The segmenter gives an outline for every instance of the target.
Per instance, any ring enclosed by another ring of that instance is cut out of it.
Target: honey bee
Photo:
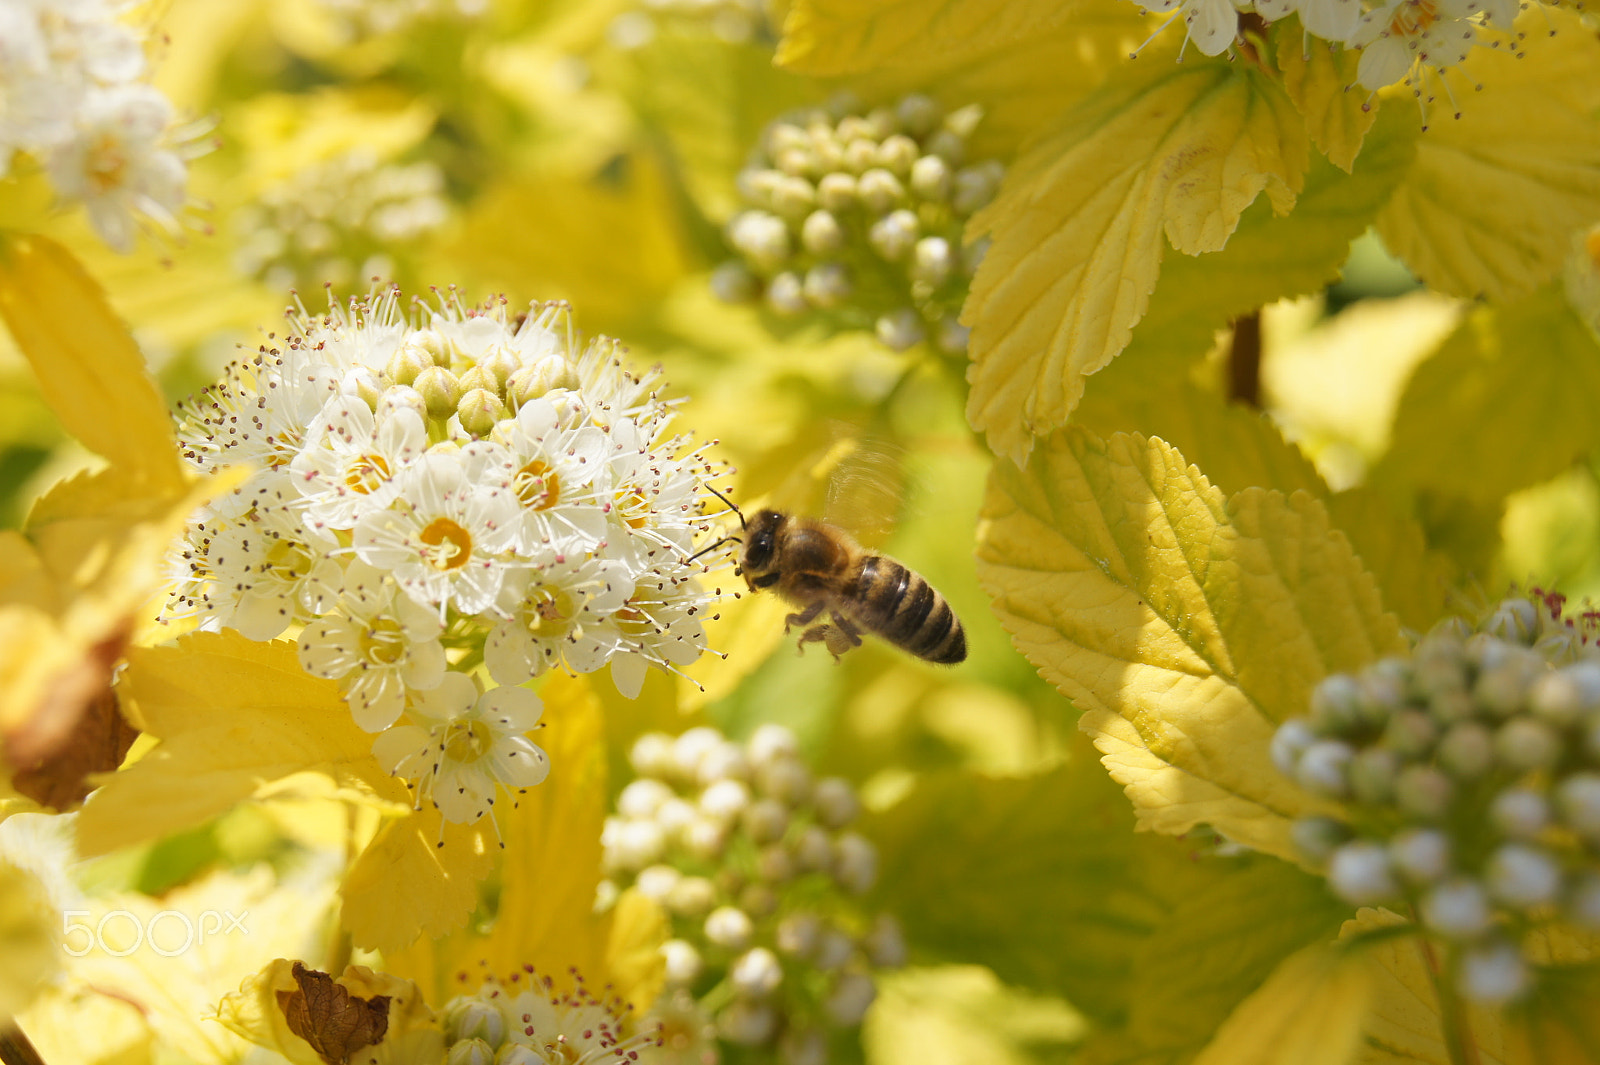
[[[870,632],[912,654],[938,664],[959,664],[967,654],[964,629],[947,601],[922,576],[896,560],[861,547],[847,532],[829,523],[769,509],[758,511],[748,522],[736,506],[717,493],[739,518],[744,534],[737,566],[751,590],[773,590],[800,610],[786,617],[786,630],[802,626],[799,647],[820,641],[835,657],[862,643],[861,632]]]

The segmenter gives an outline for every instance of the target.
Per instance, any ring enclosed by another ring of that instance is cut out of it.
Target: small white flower
[[[469,615],[488,609],[498,595],[506,566],[497,556],[509,551],[516,541],[518,516],[515,500],[506,483],[475,483],[450,455],[430,452],[397,475],[397,500],[391,508],[361,517],[352,533],[357,556],[370,565],[392,573],[402,589],[418,603],[434,607],[442,620],[450,607]]]
[[[380,421],[362,399],[342,394],[331,398],[313,420],[302,448],[289,465],[305,499],[308,524],[335,529],[352,529],[362,516],[389,508],[399,492],[396,473],[409,467],[428,447],[425,425],[414,411],[402,409],[390,412]]]
[[[1135,1],[1143,10],[1151,12],[1177,12],[1176,17],[1183,17],[1188,39],[1206,56],[1219,55],[1230,47],[1238,32],[1238,13],[1231,0],[1150,0],[1146,2]]]
[[[536,726],[543,708],[537,696],[522,687],[496,687],[480,694],[470,676],[449,671],[434,690],[412,693],[407,715],[412,722],[388,729],[374,741],[373,754],[387,771],[410,781],[416,789],[418,805],[429,799],[449,822],[470,823],[482,817],[494,803],[498,787],[522,790],[544,781],[549,768],[547,755],[524,734]]]
[[[484,642],[484,659],[491,676],[501,684],[520,684],[562,663],[574,672],[589,673],[599,668],[621,645],[617,628],[604,623],[633,593],[633,582],[624,563],[598,558],[587,558],[578,550],[540,567],[510,573],[499,601],[507,616],[497,621]]]
[[[436,613],[397,593],[381,572],[358,562],[349,566],[340,612],[320,617],[304,627],[297,650],[302,667],[310,674],[337,680],[358,726],[373,733],[391,725],[406,707],[406,692],[436,687],[445,675],[446,658],[439,636],[442,628]]]
[[[152,86],[137,83],[90,90],[76,112],[74,137],[53,149],[46,164],[53,185],[62,196],[83,201],[95,230],[115,250],[126,252],[133,248],[139,216],[148,217],[170,231],[178,228],[177,214],[184,202],[187,168],[177,154],[163,145],[173,116],[170,102]]]
[[[1477,39],[1477,28],[1466,19],[1477,11],[1474,0],[1386,0],[1379,6],[1365,13],[1349,39],[1350,46],[1363,49],[1358,65],[1357,80],[1363,86],[1374,91],[1412,76],[1413,69],[1426,66],[1441,70],[1461,63]]]
[[[593,424],[564,424],[562,413],[548,397],[540,397],[524,404],[518,411],[505,441],[515,460],[511,484],[522,509],[522,550],[529,554],[551,551],[553,545],[578,539],[591,549],[599,545],[606,535],[606,478],[609,441],[607,433]]]

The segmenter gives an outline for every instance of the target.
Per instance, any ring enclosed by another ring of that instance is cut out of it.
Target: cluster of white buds
[[[570,974],[574,990],[559,992],[553,980],[527,965],[504,980],[486,976],[476,992],[455,996],[440,1012],[446,1043],[442,1065],[599,1065],[603,1063],[636,1063],[644,1065],[662,1060],[660,1029],[654,1024],[638,1024],[631,1015],[633,1007],[611,995],[596,998],[575,968]],[[460,982],[470,982],[470,974],[460,973]]]
[[[608,28],[607,37],[615,46],[627,49],[643,47],[654,39],[659,28],[700,36],[707,35],[730,44],[743,44],[758,40],[775,42],[779,30],[769,17],[767,4],[762,0],[636,0],[635,5],[617,16]]]
[[[1231,48],[1240,34],[1240,14],[1252,12],[1269,23],[1297,14],[1308,38],[1313,36],[1331,44],[1361,50],[1356,81],[1372,92],[1401,81],[1411,86],[1420,103],[1424,98],[1423,80],[1428,71],[1436,71],[1448,97],[1454,98],[1444,72],[1459,65],[1475,47],[1510,48],[1515,52],[1519,38],[1511,29],[1521,6],[1520,0],[1273,0],[1133,0],[1144,11],[1172,14],[1161,30],[1182,18],[1190,41],[1204,54],[1215,56]]]
[[[269,188],[232,218],[239,239],[234,261],[239,271],[276,289],[307,288],[326,283],[341,286],[373,276],[395,276],[395,252],[441,229],[451,214],[440,169],[430,161],[411,164],[381,163],[370,149],[360,148],[298,170],[285,180]]]
[[[993,198],[1005,171],[998,161],[969,162],[966,144],[982,116],[976,105],[948,112],[928,96],[913,95],[863,113],[848,103],[788,115],[766,127],[759,151],[737,178],[741,195],[750,208],[735,215],[726,226],[727,241],[740,257],[721,265],[711,277],[715,293],[728,302],[761,298],[770,310],[787,318],[810,314],[846,328],[871,328],[884,345],[901,352],[930,336],[943,352],[965,353],[968,333],[956,318],[987,241],[963,248],[963,230],[969,217]]]
[[[1485,612],[1476,625],[1455,617],[1422,637],[1409,656],[1382,659],[1357,674],[1331,674],[1315,689],[1309,716],[1285,721],[1273,739],[1273,761],[1308,793],[1343,806],[1341,815],[1302,818],[1294,825],[1295,843],[1309,860],[1324,867],[1332,890],[1353,905],[1393,905],[1416,913],[1424,930],[1449,945],[1449,960],[1462,993],[1475,1001],[1500,1002],[1522,994],[1531,979],[1521,947],[1528,934],[1558,921],[1589,930],[1600,929],[1600,647],[1600,614],[1565,617],[1563,597],[1534,588],[1527,597],[1510,597]]]
[[[697,658],[706,645],[700,618],[713,598],[699,581],[693,541],[713,529],[705,514],[705,481],[718,471],[685,436],[670,433],[671,405],[657,396],[655,374],[630,374],[609,338],[577,345],[564,304],[509,316],[502,300],[467,308],[451,296],[406,315],[393,288],[317,317],[291,312],[288,332],[184,405],[178,434],[187,460],[200,472],[240,463],[258,469],[240,488],[199,512],[177,544],[176,582],[167,617],[193,617],[204,630],[231,627],[254,641],[293,635],[305,671],[337,681],[357,725],[378,734],[373,754],[455,822],[475,821],[491,809],[501,784],[516,790],[544,779],[545,755],[524,736],[539,717],[540,701],[522,685],[553,667],[586,674],[607,665],[619,691],[636,696],[648,666],[674,671]]]
[[[655,732],[639,737],[629,756],[638,776],[624,788],[603,833],[609,895],[629,885],[658,900],[671,915],[675,937],[664,946],[669,991],[688,991],[712,1019],[722,1040],[739,1045],[777,1047],[785,1061],[803,1065],[828,1061],[831,1033],[858,1026],[876,994],[872,970],[904,964],[905,946],[896,921],[885,914],[869,921],[857,901],[876,882],[877,858],[873,844],[848,828],[861,809],[853,788],[841,778],[813,779],[790,730],[771,724],[759,727],[745,744],[734,743],[710,727],[694,728],[675,738]]]
[[[131,251],[142,219],[174,232],[179,226],[178,215],[186,202],[187,159],[208,149],[197,140],[198,128],[178,128],[171,102],[147,80],[148,70],[141,36],[118,18],[130,5],[112,0],[74,0],[70,3],[40,3],[35,0],[0,0],[0,179],[29,165],[42,167],[60,200],[83,203],[96,233],[116,251]]]
[[[453,19],[474,19],[486,13],[490,0],[315,0],[319,5],[338,22],[347,38],[358,39],[401,33],[420,23]]]

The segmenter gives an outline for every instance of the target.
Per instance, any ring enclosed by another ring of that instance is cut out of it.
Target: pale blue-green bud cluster
[[[986,242],[963,247],[963,231],[970,216],[993,198],[1005,171],[998,161],[970,161],[967,143],[982,116],[976,105],[948,111],[929,97],[911,94],[891,106],[864,110],[848,102],[785,116],[766,128],[759,150],[737,178],[746,208],[728,221],[725,238],[738,255],[713,273],[713,291],[728,301],[761,300],[769,311],[785,318],[818,317],[839,327],[871,329],[883,344],[899,352],[928,339],[947,353],[965,352],[967,334],[956,318]]]
[[[858,901],[876,879],[877,855],[872,843],[849,829],[861,810],[854,788],[842,778],[816,779],[801,757],[794,734],[777,725],[764,725],[742,744],[709,727],[694,728],[676,737],[654,732],[640,737],[629,756],[637,777],[624,788],[602,834],[609,880],[602,888],[606,898],[631,885],[661,903],[671,916],[673,937],[664,947],[668,998],[679,1016],[668,1028],[684,1031],[714,1031],[719,1039],[734,1044],[775,1048],[782,1060],[796,1063],[825,1062],[837,1033],[858,1026],[876,994],[873,970],[903,964],[905,948],[897,923],[884,914],[871,919]],[[706,1023],[693,1022],[695,1008]]]
[[[1600,931],[1600,657],[1593,614],[1565,618],[1561,596],[1536,590],[1495,604],[1474,622],[1453,617],[1422,637],[1409,655],[1382,659],[1356,674],[1333,674],[1317,685],[1307,717],[1286,721],[1274,736],[1271,753],[1277,767],[1318,798],[1343,804],[1343,815],[1302,818],[1293,828],[1295,843],[1308,860],[1324,868],[1333,891],[1353,905],[1386,905],[1416,913],[1426,931],[1445,943],[1455,978],[1466,997],[1483,1002],[1507,1001],[1527,990],[1531,973],[1522,948],[1529,934],[1557,923]]]

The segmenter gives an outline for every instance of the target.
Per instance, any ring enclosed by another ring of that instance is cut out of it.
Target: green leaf
[[[1018,0],[998,5],[989,0],[795,0],[788,14],[774,62],[806,74],[824,76],[863,72],[893,66],[919,66],[960,60],[1052,31],[1075,20],[1095,4],[1090,0],[1061,3],[1056,0]]]
[[[874,896],[902,922],[911,943],[938,958],[987,965],[1008,983],[1060,992],[1086,1014],[1109,1023],[1121,1017],[1135,989],[1128,978],[1134,952],[1172,904],[1174,891],[1214,884],[1225,870],[1193,861],[1174,842],[1132,832],[1133,820],[1116,787],[1089,760],[1093,753],[1082,743],[1081,760],[1033,778],[1001,779],[951,772],[926,776],[907,799],[872,819],[864,830],[879,844],[883,874]]]
[[[1056,1060],[1082,1037],[1085,1020],[1064,1002],[1003,985],[992,973],[975,965],[910,968],[874,974],[878,995],[862,1026],[861,1041],[870,1065],[973,1065],[1035,1065]]]
[[[1123,784],[1145,828],[1176,834],[1206,822],[1237,842],[1294,860],[1288,824],[1317,806],[1274,770],[1266,751],[1276,723],[1305,710],[1313,685],[1329,672],[1353,669],[1404,646],[1395,617],[1384,612],[1375,584],[1315,498],[1250,488],[1228,499],[1177,451],[1161,441],[1121,434],[1103,440],[1076,428],[1050,437],[1025,471],[999,461],[993,469],[979,533],[978,574],[1018,649],[1085,713],[1079,725],[1093,737],[1113,778]]]
[[[1430,127],[1420,143],[1415,165],[1377,221],[1386,245],[1432,288],[1454,295],[1502,301],[1526,294],[1558,275],[1570,249],[1573,232],[1600,217],[1600,129],[1594,118],[1600,106],[1600,44],[1574,11],[1545,7],[1523,14],[1516,49],[1478,47],[1457,70],[1485,87],[1462,101],[1459,118],[1452,118],[1435,99]]]
[[[1600,449],[1600,424],[1593,418],[1594,396],[1600,396],[1600,344],[1566,302],[1558,286],[1549,286],[1509,306],[1478,308],[1412,376],[1397,407],[1391,447],[1372,469],[1373,483],[1402,490],[1422,488],[1482,505],[1495,504],[1513,491],[1550,479],[1580,456]]]
[[[1510,1040],[1522,1059],[1548,1065],[1586,1065],[1600,1059],[1600,1013],[1593,1008],[1600,999],[1600,963],[1540,968],[1534,993],[1510,1008]]]
[[[1272,859],[1253,856],[1214,863],[1229,874],[1188,893],[1147,935],[1132,959],[1131,981],[1136,990],[1125,1024],[1095,1037],[1085,1048],[1085,1065],[1118,1065],[1122,1063],[1186,1062],[1216,1037],[1219,1027],[1249,997],[1255,995],[1288,955],[1335,937],[1349,909],[1330,895],[1323,880]]]
[[[1082,394],[1085,376],[1102,368],[1126,346],[1155,289],[1166,239],[1186,254],[1218,250],[1230,241],[1242,213],[1265,189],[1275,211],[1287,212],[1301,187],[1310,155],[1303,123],[1278,87],[1258,74],[1209,64],[1182,66],[1155,63],[1129,69],[1069,110],[1019,158],[995,202],[975,217],[968,235],[990,234],[994,239],[974,280],[962,319],[972,327],[968,419],[997,452],[1021,463],[1035,438],[1063,425]]]
[[[1446,603],[1455,583],[1457,568],[1448,557],[1430,549],[1422,527],[1415,520],[1402,514],[1385,495],[1363,485],[1337,494],[1325,500],[1333,523],[1347,536],[1365,568],[1378,583],[1385,607],[1394,613],[1403,624],[1416,631],[1425,631],[1446,615]]]

